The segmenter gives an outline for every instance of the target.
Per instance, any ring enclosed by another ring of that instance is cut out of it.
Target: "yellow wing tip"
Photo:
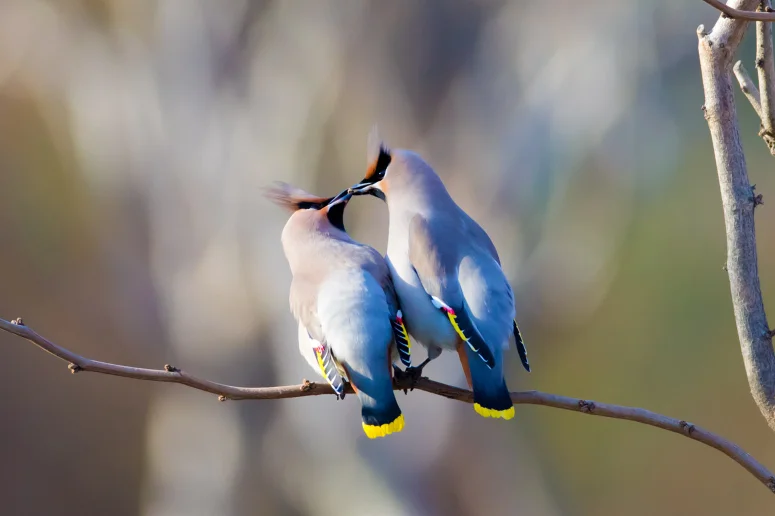
[[[327,379],[326,369],[325,364],[323,360],[323,355],[322,346],[313,348],[315,353],[321,376]]]
[[[397,433],[402,431],[404,427],[404,417],[402,413],[395,420],[390,423],[384,424],[379,426],[375,425],[369,425],[363,422],[363,428],[368,438],[372,439],[386,436],[393,433]]]
[[[400,321],[403,336],[406,341],[407,349],[411,350],[411,343],[409,335],[405,325],[402,319]]]
[[[447,313],[448,318],[455,331],[465,343],[468,339],[465,335],[460,327],[457,322],[457,316],[453,313]]]
[[[515,409],[513,406],[508,409],[504,410],[498,410],[486,408],[475,402],[474,408],[477,413],[483,417],[490,418],[501,418],[505,420],[509,420],[515,417]]]

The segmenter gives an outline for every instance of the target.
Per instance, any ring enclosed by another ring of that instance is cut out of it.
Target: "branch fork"
[[[771,22],[775,21],[775,13],[770,9],[766,9],[764,12],[758,9],[754,11],[750,9],[736,8],[719,0],[703,0],[703,1],[721,11],[721,18],[726,19],[735,20],[754,21]]]
[[[772,26],[770,22],[764,21],[756,21],[756,57],[754,62],[758,77],[758,89],[740,60],[735,63],[733,70],[741,89],[760,119],[760,126],[758,134],[766,143],[771,154],[775,155],[775,61],[773,57]],[[770,4],[770,0],[761,0],[757,8],[757,13],[772,15],[775,20],[775,14]]]

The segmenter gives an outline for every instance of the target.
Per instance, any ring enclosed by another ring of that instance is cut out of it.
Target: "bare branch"
[[[736,8],[726,4],[719,0],[702,0],[714,7],[723,13],[727,17],[732,19],[770,22],[775,21],[775,13],[769,12],[760,12]]]
[[[751,78],[741,61],[737,61],[733,68],[734,73],[738,81],[742,91],[751,104],[757,114],[761,119],[761,110],[762,112],[759,90]]]
[[[745,158],[741,144],[732,84],[729,70],[748,23],[721,17],[717,22],[710,34],[706,34],[702,26],[698,29],[700,61],[705,98],[704,110],[711,134],[720,187],[727,239],[727,268],[735,317],[742,354],[752,396],[771,428],[775,431],[775,354],[764,308],[759,280],[754,217],[754,208],[762,199],[755,196],[748,177]],[[734,0],[735,7],[747,9],[755,7],[759,0]]]
[[[0,318],[0,328],[23,338],[58,358],[70,363],[69,368],[73,373],[84,371],[100,373],[141,380],[176,383],[217,395],[219,400],[255,400],[278,399],[334,394],[332,388],[326,384],[305,381],[299,385],[255,388],[238,387],[222,384],[194,377],[173,366],[166,365],[164,370],[137,368],[97,361],[83,357],[57,345],[38,334],[18,319],[10,322]],[[632,421],[667,430],[705,444],[720,451],[742,466],[775,494],[775,476],[765,467],[736,444],[693,424],[639,408],[613,405],[535,391],[511,392],[512,403],[539,405],[604,417]],[[420,378],[412,387],[410,377],[395,380],[394,389],[399,390],[415,389],[471,404],[473,400],[473,392],[437,382],[424,377]],[[347,392],[353,392],[349,384]]]
[[[756,65],[761,93],[740,61],[735,62],[733,70],[742,90],[757,114],[761,122],[759,134],[763,139],[770,150],[771,154],[775,155],[775,94],[775,65],[773,58],[772,33],[770,22],[756,22],[757,47]],[[768,12],[772,11],[769,0],[765,0],[760,3],[760,8]]]
[[[51,354],[69,363],[69,369],[74,373],[85,371],[150,381],[177,383],[217,395],[223,400],[295,398],[309,395],[334,393],[328,386],[320,386],[310,383],[308,387],[282,387],[248,388],[225,385],[195,377],[171,365],[166,365],[163,370],[140,368],[119,365],[93,360],[79,355],[57,345],[38,334],[18,319],[10,322],[0,319],[0,328],[24,338]]]
[[[768,22],[756,22],[756,38],[757,42],[756,63],[761,94],[761,130],[759,134],[767,144],[771,154],[775,155],[775,81],[775,63],[773,56],[772,25]],[[759,7],[760,11],[771,13],[772,9],[769,0],[761,0]]]

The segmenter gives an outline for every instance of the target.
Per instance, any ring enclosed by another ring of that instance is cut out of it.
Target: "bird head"
[[[308,212],[304,215],[315,217],[323,216],[336,228],[345,231],[343,222],[344,210],[347,204],[352,197],[352,193],[348,190],[344,190],[335,196],[327,198],[313,195],[301,189],[282,182],[278,182],[273,186],[264,190],[264,195],[276,204],[292,212],[292,218],[299,212]]]
[[[388,169],[392,160],[392,156],[391,152],[382,141],[379,136],[375,125],[370,134],[368,140],[367,152],[368,164],[367,171],[363,179],[348,189],[348,192],[354,195],[372,195],[385,201],[387,188],[389,182],[388,178]]]

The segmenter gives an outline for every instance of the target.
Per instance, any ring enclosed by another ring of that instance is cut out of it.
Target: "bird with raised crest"
[[[396,400],[393,389],[394,360],[399,359],[406,366],[410,366],[410,340],[402,319],[389,270],[383,256],[373,248],[355,241],[345,231],[343,221],[344,210],[352,195],[345,191],[333,198],[321,198],[281,182],[264,192],[268,198],[292,212],[282,232],[282,246],[293,276],[290,293],[291,310],[299,325],[298,334],[301,354],[309,363],[332,387],[339,399],[344,398],[348,381],[362,405],[362,427],[369,438],[381,437],[403,430],[404,418]]]
[[[438,175],[417,153],[407,150],[390,150],[379,137],[376,126],[369,135],[367,172],[363,179],[348,190],[355,195],[372,195],[386,202],[389,212],[389,233],[386,257],[409,334],[428,350],[428,359],[409,371],[417,378],[424,366],[444,350],[450,350],[458,353],[466,378],[473,391],[476,412],[485,417],[512,419],[514,408],[503,375],[503,353],[513,335],[523,367],[530,372],[525,345],[516,322],[513,292],[503,271],[497,251],[487,233],[455,203]]]

